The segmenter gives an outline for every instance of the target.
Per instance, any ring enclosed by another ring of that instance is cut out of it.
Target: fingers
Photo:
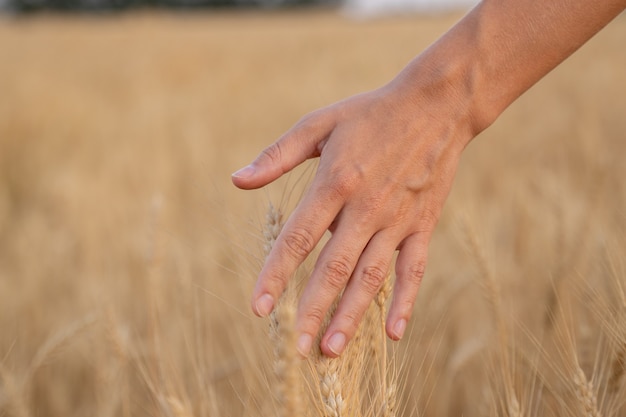
[[[394,287],[393,298],[388,315],[386,325],[387,336],[393,340],[398,340],[402,338],[406,329],[406,326],[411,316],[420,285],[424,276],[427,257],[428,245],[430,238],[430,233],[426,232],[418,232],[407,237],[403,242],[396,261],[396,281]]]
[[[356,332],[359,325],[372,300],[378,293],[382,285],[388,276],[391,260],[397,244],[396,238],[389,233],[379,232],[372,238],[361,256],[346,288],[332,320],[321,341],[321,349],[324,354],[331,357],[335,357],[341,354]]]
[[[397,279],[386,325],[387,335],[394,340],[401,339],[409,321],[425,269],[428,243],[432,234],[427,231],[415,232],[403,240],[393,229],[376,230],[376,226],[364,221],[355,221],[354,212],[342,206],[344,199],[337,199],[336,190],[327,187],[317,186],[311,189],[286,224],[262,270],[253,297],[253,309],[257,315],[264,316],[270,313],[278,298],[296,269],[315,247],[330,224],[334,225],[334,233],[320,254],[310,279],[300,299],[297,316],[298,350],[302,356],[307,356],[330,308],[345,287],[344,293],[320,344],[321,352],[330,357],[339,356],[353,337],[365,312],[387,277],[393,255],[401,240],[400,252],[396,261]]]
[[[333,120],[326,112],[317,112],[309,115],[300,120],[297,124],[274,143],[262,151],[256,159],[249,165],[232,174],[232,180],[235,186],[244,189],[252,189],[259,188],[275,180],[304,161],[319,154],[319,144],[325,140],[335,126]]]
[[[372,225],[343,205],[345,200],[337,197],[337,188],[314,184],[284,226],[260,274],[253,297],[252,306],[255,313],[260,316],[268,315],[294,272],[314,248],[328,228],[333,224],[334,233],[321,252],[309,281],[300,299],[297,316],[298,350],[302,356],[307,356],[330,308],[345,287],[344,293],[320,344],[321,352],[330,357],[339,356],[353,337],[365,312],[387,277],[395,248],[400,249],[396,264],[396,285],[386,324],[387,335],[395,341],[402,338],[411,315],[425,269],[428,245],[431,234],[428,227],[412,234],[403,240],[390,228],[377,231],[380,226]]]
[[[322,338],[320,348],[325,356],[334,357],[341,355],[349,342],[354,336],[365,313],[388,276],[393,254],[397,246],[397,237],[390,231],[381,231],[374,235],[362,252],[350,276],[345,275],[352,261],[349,257],[340,262],[334,259],[327,262],[339,262],[340,268],[333,266],[322,279],[315,280],[313,276],[302,297],[298,317],[302,323],[299,329],[308,341],[313,340],[312,335],[317,334],[326,313],[343,287],[347,285],[331,321]],[[430,232],[418,232],[405,239],[402,243],[401,250],[396,261],[396,272],[397,276],[392,303],[387,317],[386,330],[388,336],[394,341],[402,338],[411,315],[425,269]],[[301,354],[306,355],[310,347],[303,343],[298,346]],[[354,242],[354,249],[359,246]]]
[[[262,317],[266,316],[273,310],[274,304],[286,286],[287,281],[291,278],[297,268],[315,247],[341,209],[343,201],[336,198],[335,194],[327,187],[315,182],[285,224],[272,249],[266,260],[265,264],[259,275],[252,299],[252,308],[255,314]]]
[[[346,222],[338,225],[336,231],[321,252],[310,279],[301,297],[297,317],[297,329],[299,336],[297,347],[301,355],[307,356],[311,348],[311,344],[320,329],[328,311],[352,275],[355,267],[359,261],[359,257],[365,248],[371,233],[365,232],[358,233],[353,224]]]

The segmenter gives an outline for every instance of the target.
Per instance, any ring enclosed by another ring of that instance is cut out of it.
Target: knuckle
[[[279,164],[282,159],[282,148],[280,142],[276,142],[271,145],[263,150],[262,153],[263,157],[267,159],[270,163],[275,164]]]
[[[321,113],[321,110],[318,110],[307,113],[299,119],[295,125],[295,127],[299,127],[297,128],[303,127],[309,125],[315,124],[316,119],[318,118]]]
[[[407,282],[411,284],[414,287],[419,288],[424,277],[426,269],[426,263],[423,259],[409,266],[406,277]]]
[[[410,318],[414,307],[417,294],[411,295],[400,300],[398,304],[398,316],[405,318]]]
[[[290,276],[286,274],[285,270],[274,270],[272,275],[266,276],[265,286],[268,291],[277,294],[277,296],[280,296],[286,287],[288,283]]]
[[[326,186],[328,192],[334,197],[344,200],[353,193],[358,183],[358,174],[348,172],[345,170],[340,171],[330,176],[331,180]]]
[[[321,324],[326,316],[326,312],[321,306],[317,305],[313,305],[308,308],[303,314],[303,318],[306,323],[313,328],[318,328]]]
[[[363,316],[363,313],[356,309],[350,309],[342,315],[340,319],[342,324],[339,326],[348,336],[352,336],[358,327]]]
[[[439,213],[431,208],[423,208],[420,218],[420,225],[422,231],[432,231],[435,227],[439,219]]]
[[[366,202],[366,208],[371,212],[377,212],[382,210],[388,205],[389,199],[389,195],[381,192],[376,192],[369,196]]]
[[[346,258],[339,258],[328,261],[324,266],[323,272],[327,285],[333,290],[337,291],[343,288],[348,280],[352,272],[351,266],[349,262]]]
[[[315,243],[312,234],[305,229],[296,229],[289,231],[285,231],[284,244],[285,247],[289,253],[293,258],[300,259],[304,258],[314,249]]]
[[[315,113],[311,113],[302,117],[294,126],[288,133],[292,138],[300,138],[305,137],[311,135],[315,135],[315,132],[319,130],[319,123],[316,123],[316,118]]]
[[[387,275],[387,271],[379,266],[368,266],[363,269],[362,274],[362,284],[366,291],[370,294],[376,294],[382,285]]]
[[[375,193],[369,196],[363,203],[359,213],[359,222],[363,224],[370,224],[377,221],[377,219],[386,211],[386,206],[389,201],[387,197],[381,193]]]

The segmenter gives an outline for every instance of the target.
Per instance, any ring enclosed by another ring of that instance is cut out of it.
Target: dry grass
[[[252,317],[247,302],[263,256],[263,218],[268,199],[288,212],[311,172],[301,171],[267,191],[242,192],[232,189],[228,176],[307,111],[387,81],[415,54],[451,25],[459,16],[415,17],[351,23],[331,12],[261,14],[135,15],[63,18],[48,15],[27,20],[0,19],[0,416],[268,416],[280,414],[280,400],[275,395],[274,348],[268,336],[269,322]],[[626,92],[625,18],[621,17],[514,105],[466,150],[453,190],[432,243],[428,270],[405,341],[395,345],[381,340],[381,314],[385,303],[373,303],[362,329],[340,362],[319,358],[298,364],[303,397],[317,404],[304,415],[332,415],[325,407],[336,408],[338,415],[457,416],[625,416],[626,276],[625,214]]]

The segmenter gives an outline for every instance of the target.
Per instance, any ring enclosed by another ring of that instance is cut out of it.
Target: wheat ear
[[[317,369],[320,379],[320,388],[325,414],[330,417],[337,417],[346,416],[347,403],[344,399],[342,391],[342,386],[340,372],[340,358],[330,358],[321,356],[317,362]]]
[[[296,295],[294,285],[291,279],[270,316],[270,335],[274,348],[274,368],[277,380],[273,387],[274,393],[278,403],[278,417],[295,417],[302,416],[301,380],[299,376],[300,361],[296,349],[296,334],[295,330],[296,308]],[[270,204],[266,216],[266,221],[263,233],[265,256],[269,254],[282,228],[282,212]]]
[[[389,378],[393,378],[389,371],[389,363],[387,349],[387,343],[385,335],[385,322],[387,314],[386,307],[386,303],[391,293],[392,282],[390,273],[385,280],[375,299],[379,312],[379,336],[382,347],[382,354],[379,360],[380,374],[379,379],[381,384],[380,393],[383,395],[380,415],[383,417],[395,417],[396,399],[396,386],[394,381],[389,381]]]
[[[321,397],[322,406],[324,411],[324,417],[345,417],[348,413],[348,403],[343,392],[344,366],[350,358],[348,358],[352,353],[349,345],[341,357],[333,358],[326,357],[320,350],[320,338],[325,332],[328,326],[330,319],[333,315],[336,309],[339,300],[339,296],[333,304],[326,316],[317,338],[314,351],[313,360],[319,381],[319,386]]]
[[[572,379],[576,392],[576,397],[586,417],[600,417],[601,415],[597,407],[597,398],[594,391],[593,383],[587,379],[582,369],[577,364]]]

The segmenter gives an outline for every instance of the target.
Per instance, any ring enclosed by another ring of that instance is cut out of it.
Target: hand
[[[457,95],[448,93],[444,83],[424,83],[425,88],[407,90],[406,84],[400,76],[396,81],[378,90],[356,96],[307,115],[277,141],[266,149],[248,166],[233,174],[233,183],[240,188],[251,189],[264,186],[309,158],[320,157],[318,170],[308,191],[285,224],[259,276],[252,300],[253,311],[260,316],[268,315],[290,278],[328,229],[332,230],[332,236],[321,251],[301,298],[297,313],[298,351],[306,356],[327,312],[339,293],[345,288],[343,296],[321,342],[321,352],[331,357],[339,356],[354,335],[361,318],[389,273],[394,252],[399,251],[395,267],[397,279],[386,323],[386,332],[394,341],[403,337],[426,266],[428,244],[451,186],[461,152],[473,135]]]
[[[319,169],[310,188],[284,226],[259,276],[252,300],[253,311],[261,317],[269,314],[288,280],[328,229],[334,233],[321,252],[300,301],[297,314],[298,350],[306,356],[326,314],[338,294],[346,289],[321,342],[322,353],[332,357],[339,355],[354,334],[365,311],[387,275],[394,251],[398,250],[394,293],[386,324],[387,334],[393,339],[402,338],[425,270],[428,243],[450,189],[461,152],[471,139],[495,120],[509,104],[625,9],[626,0],[614,0],[597,3],[581,0],[562,0],[546,8],[543,3],[530,0],[502,1],[483,1],[436,42],[419,56],[387,86],[346,100],[309,114],[259,156],[251,165],[233,174],[234,185],[246,189],[261,187],[273,181],[308,158],[320,157]]]

